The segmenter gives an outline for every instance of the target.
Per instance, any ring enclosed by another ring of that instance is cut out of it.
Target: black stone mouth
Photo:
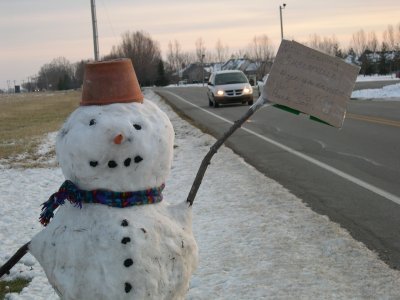
[[[131,158],[126,158],[123,163],[125,167],[129,167],[131,163]]]
[[[107,162],[107,166],[112,169],[116,168],[118,167],[118,163],[114,160],[110,160]],[[123,164],[125,167],[129,167],[130,166],[132,162],[132,158],[131,157],[127,157],[123,162]],[[136,155],[135,157],[134,155],[133,161],[136,165],[137,164],[144,160],[143,159],[140,155]],[[98,166],[99,166],[99,162],[95,160],[91,160],[90,162],[89,160],[89,165],[94,168]]]
[[[115,168],[119,165],[113,160],[110,160],[107,165],[108,165],[109,168]]]

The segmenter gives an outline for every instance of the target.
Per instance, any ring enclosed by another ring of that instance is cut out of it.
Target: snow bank
[[[400,101],[400,83],[397,83],[399,84],[389,85],[384,87],[380,89],[368,89],[353,91],[351,96],[352,98],[363,99],[369,99],[367,100],[376,99],[383,100]]]
[[[400,78],[396,78],[396,76],[395,74],[392,74],[388,75],[366,75],[368,76],[362,75],[358,75],[356,80],[357,82],[374,81],[380,81],[395,80],[399,80],[400,82]]]

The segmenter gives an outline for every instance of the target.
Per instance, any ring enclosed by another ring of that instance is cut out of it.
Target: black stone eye
[[[141,162],[143,159],[141,156],[137,156],[134,158],[134,162],[137,163]]]
[[[132,241],[131,240],[129,237],[124,237],[121,241],[122,244],[126,244]]]
[[[96,161],[90,161],[89,163],[91,167],[96,167],[98,164],[98,162]]]
[[[133,127],[137,130],[141,130],[142,129],[141,125],[137,124],[133,124]]]
[[[128,260],[127,258],[124,262],[124,266],[127,267],[131,267],[129,266],[133,265],[133,260],[129,258]]]
[[[89,126],[92,126],[96,124],[96,120],[95,119],[91,119],[89,123]]]

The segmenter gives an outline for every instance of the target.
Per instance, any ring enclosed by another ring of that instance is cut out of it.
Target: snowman
[[[155,104],[143,98],[130,59],[107,61],[86,64],[81,106],[74,111],[59,131],[56,142],[57,158],[66,180],[59,189],[43,206],[41,221],[46,227],[33,238],[29,245],[29,250],[43,268],[49,281],[61,299],[113,299],[184,299],[189,286],[190,277],[197,264],[197,247],[191,228],[191,208],[186,202],[176,205],[170,205],[162,198],[162,191],[170,170],[173,153],[174,133],[170,120]]]

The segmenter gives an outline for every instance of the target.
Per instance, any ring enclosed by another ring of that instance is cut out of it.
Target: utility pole
[[[282,15],[282,11],[286,6],[286,5],[284,2],[282,6],[279,6],[280,14],[280,18],[281,34],[281,40],[283,40],[283,26]]]
[[[201,59],[202,75],[202,86],[204,86],[204,62],[205,54],[202,54]]]
[[[96,11],[95,0],[91,0],[91,7],[92,21],[93,35],[94,51],[94,55],[95,61],[98,61],[99,59],[99,52],[98,35],[97,24]]]

